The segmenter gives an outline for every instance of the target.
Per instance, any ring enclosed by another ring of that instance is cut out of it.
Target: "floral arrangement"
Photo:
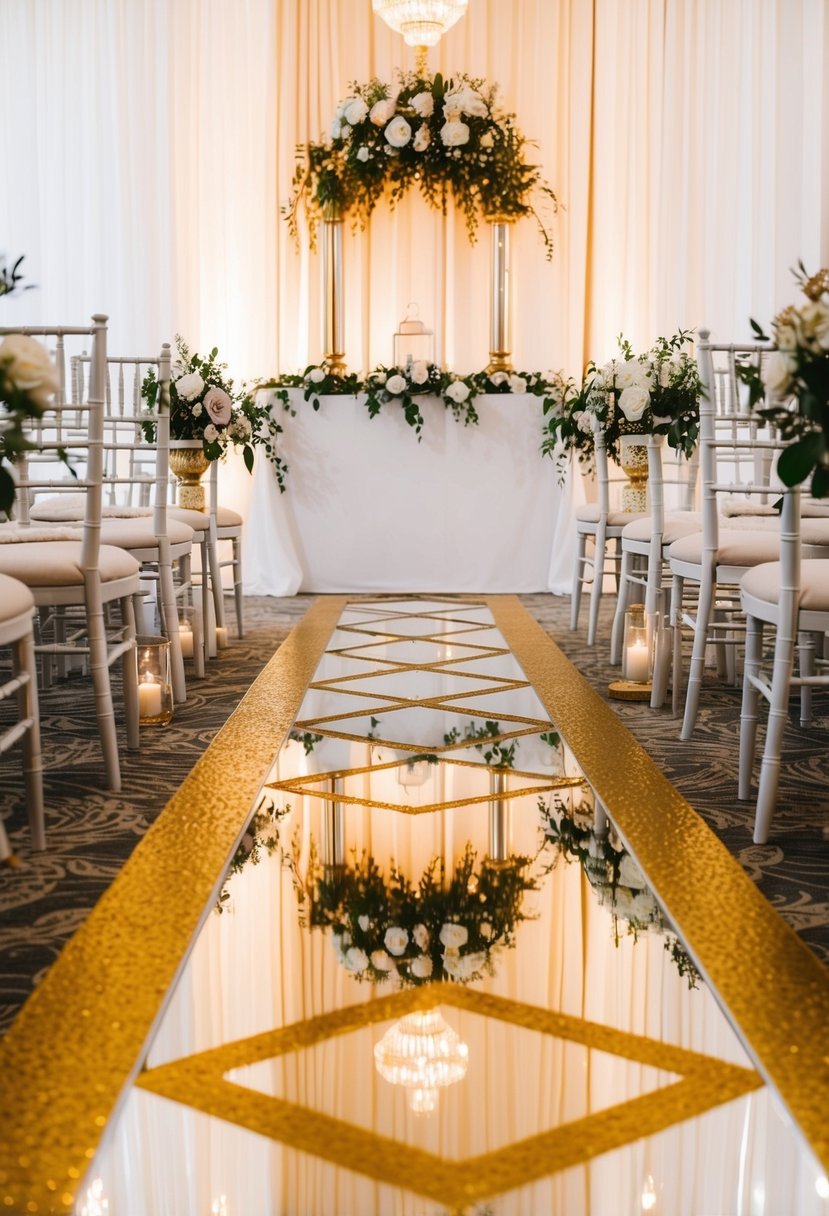
[[[490,373],[483,371],[464,376],[423,361],[415,361],[405,367],[378,366],[363,379],[355,374],[340,375],[323,365],[311,365],[298,375],[284,375],[260,384],[259,388],[273,390],[287,412],[293,412],[287,388],[301,388],[305,399],[318,411],[321,396],[366,394],[365,406],[371,418],[376,417],[384,406],[398,406],[407,422],[421,439],[424,420],[416,398],[426,394],[440,397],[456,421],[468,426],[478,424],[479,418],[475,405],[475,399],[484,394],[527,393],[542,398],[544,413],[561,408],[562,400],[575,393],[575,386],[560,373],[549,372],[546,376],[538,372],[509,373],[504,371]]]
[[[583,461],[591,460],[594,450],[594,421],[601,425],[609,458],[617,462],[620,454],[620,436],[625,433],[666,435],[670,446],[690,457],[695,449],[699,432],[699,401],[701,389],[696,363],[688,348],[692,343],[692,332],[680,330],[669,338],[660,337],[649,351],[637,356],[628,341],[621,335],[617,338],[621,357],[598,367],[592,363],[588,364],[581,391],[564,397],[559,408],[550,410],[543,447],[545,453],[558,453],[560,470],[572,450]]]
[[[274,467],[280,487],[284,492],[287,467],[277,451],[276,436],[283,432],[265,407],[257,405],[252,395],[244,389],[237,390],[227,372],[227,364],[219,361],[216,346],[204,357],[191,351],[181,336],[176,334],[177,359],[171,370],[170,399],[170,440],[201,440],[206,460],[213,461],[222,458],[230,445],[241,449],[246,468],[252,473],[255,447],[260,445]],[[154,367],[150,368],[144,379],[141,392],[151,415],[157,408],[159,386]],[[155,438],[155,423],[150,419],[143,427],[149,442]]]
[[[464,74],[448,79],[400,72],[395,88],[374,78],[366,84],[351,83],[349,95],[338,106],[326,140],[304,146],[294,179],[295,192],[286,213],[292,235],[297,236],[297,213],[300,202],[305,204],[313,248],[317,221],[325,217],[334,218],[350,212],[363,228],[387,187],[392,208],[415,185],[429,205],[446,213],[449,194],[465,217],[468,234],[473,242],[479,217],[503,216],[512,219],[535,215],[549,259],[554,249],[550,232],[532,202],[539,195],[555,213],[558,200],[536,166],[526,162],[527,141],[516,125],[515,116],[498,109],[497,88]]]
[[[43,345],[27,335],[12,333],[5,336],[0,343],[0,510],[7,513],[14,503],[16,488],[12,467],[19,455],[35,446],[27,438],[29,422],[41,416],[60,386],[57,369]]]
[[[443,980],[466,983],[492,973],[495,950],[514,945],[516,925],[526,918],[521,906],[525,892],[536,888],[527,872],[528,858],[514,857],[507,864],[486,860],[476,869],[476,854],[470,843],[446,882],[443,859],[433,858],[416,887],[392,864],[387,882],[374,859],[365,853],[351,865],[323,869],[313,857],[306,889],[309,902],[309,926],[331,928],[334,949],[341,964],[359,980],[379,983],[394,980],[409,987]]]
[[[566,862],[578,861],[597,896],[600,904],[612,913],[614,937],[618,946],[620,921],[624,923],[629,934],[636,938],[641,932],[653,931],[666,936],[665,949],[669,952],[681,975],[687,978],[689,987],[696,987],[700,977],[695,965],[674,934],[666,930],[662,912],[637,863],[618,839],[612,827],[601,836],[594,831],[592,814],[574,812],[557,795],[551,808],[540,798],[538,803],[542,830],[547,841],[555,847]]]
[[[749,369],[744,377],[752,386],[751,403],[768,398],[771,404],[760,412],[778,428],[782,438],[791,443],[780,455],[777,467],[779,477],[786,486],[798,485],[811,475],[811,493],[816,498],[829,497],[829,268],[810,277],[801,262],[795,276],[807,300],[800,306],[789,306],[777,315],[772,322],[772,337],[777,348],[764,362],[761,374]],[[768,341],[760,326],[752,320],[752,327],[759,340]]]

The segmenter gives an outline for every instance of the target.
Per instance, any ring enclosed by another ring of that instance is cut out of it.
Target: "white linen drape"
[[[0,97],[6,121],[0,125],[0,249],[28,255],[25,268],[38,289],[0,304],[0,320],[76,322],[98,310],[110,313],[113,352],[152,351],[179,331],[196,350],[217,344],[237,378],[261,378],[302,367],[320,355],[319,261],[304,246],[295,251],[279,211],[289,195],[296,143],[322,135],[351,80],[392,79],[396,66],[411,66],[411,51],[372,14],[369,0],[5,0],[0,7]],[[638,346],[677,326],[709,325],[718,337],[745,334],[749,314],[765,321],[796,294],[789,270],[801,257],[811,270],[829,259],[829,0],[511,0],[474,0],[466,16],[431,54],[432,69],[463,71],[499,82],[505,107],[514,110],[564,208],[555,221],[556,259],[548,264],[532,221],[515,226],[513,353],[521,368],[580,373],[586,358],[607,358],[621,330]],[[380,208],[368,231],[347,239],[347,362],[357,370],[391,359],[391,334],[410,299],[436,331],[438,357],[465,372],[487,361],[487,243],[469,247],[460,218],[441,219],[412,197],[392,213]],[[244,508],[250,488],[247,476],[231,469],[223,493]]]

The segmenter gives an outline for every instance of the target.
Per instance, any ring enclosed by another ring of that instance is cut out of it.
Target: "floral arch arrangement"
[[[294,193],[286,212],[290,231],[297,238],[297,211],[303,203],[308,217],[311,246],[315,246],[317,222],[349,214],[363,228],[387,189],[392,207],[414,186],[430,206],[446,213],[449,195],[464,215],[470,240],[474,242],[478,220],[496,218],[509,221],[532,215],[536,218],[549,260],[554,250],[550,230],[535,202],[554,213],[559,205],[555,193],[543,179],[539,166],[528,163],[524,155],[529,143],[516,125],[515,117],[497,106],[497,87],[463,73],[445,80],[439,72],[432,78],[414,73],[400,73],[396,89],[374,78],[366,84],[351,83],[351,94],[339,104],[326,141],[299,146],[300,160],[293,181]]]

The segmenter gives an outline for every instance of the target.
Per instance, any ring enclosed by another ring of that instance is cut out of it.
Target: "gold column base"
[[[486,374],[491,376],[494,373],[502,371],[511,374],[514,370],[514,366],[509,358],[510,352],[490,351],[491,360],[485,369]]]

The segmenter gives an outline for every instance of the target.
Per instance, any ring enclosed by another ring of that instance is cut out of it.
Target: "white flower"
[[[185,400],[192,400],[197,397],[203,392],[205,385],[203,378],[196,372],[190,372],[175,382],[176,391],[179,397]]]
[[[391,120],[385,129],[384,135],[388,143],[395,148],[401,148],[408,144],[411,138],[412,132],[411,126],[402,115],[398,115]]]
[[[764,362],[761,375],[764,386],[774,397],[784,394],[791,388],[793,374],[796,369],[796,364],[792,356],[782,351],[772,351]]]
[[[413,976],[417,978],[425,979],[432,975],[433,969],[433,963],[431,957],[427,954],[422,954],[413,960],[410,965],[410,970]]]
[[[512,392],[522,394],[526,392],[527,388],[527,383],[526,379],[520,376],[514,374],[509,376],[510,387]]]
[[[463,956],[448,954],[443,959],[444,969],[452,978],[462,981],[470,979],[474,974],[482,969],[486,961],[486,953],[480,952]]]
[[[629,387],[640,386],[649,387],[653,378],[651,365],[638,359],[632,359],[623,362],[616,367],[616,388],[623,390]]]
[[[343,960],[344,965],[347,970],[353,973],[360,973],[365,970],[368,965],[369,959],[365,952],[358,947],[352,946],[346,950]]]
[[[414,96],[411,100],[411,104],[412,108],[419,117],[425,119],[430,117],[434,111],[434,99],[431,93],[424,91]]]
[[[335,140],[341,138],[343,131],[343,124],[339,118],[336,118],[331,122],[330,133],[331,138]]]
[[[203,401],[204,407],[212,422],[218,425],[227,425],[231,418],[232,412],[232,405],[231,398],[225,390],[217,387],[211,387],[206,394]]]
[[[386,931],[384,937],[384,945],[391,955],[398,957],[402,955],[405,951],[409,940],[409,935],[406,929],[396,926],[390,926]]]
[[[487,131],[480,137],[479,146],[482,148],[488,149],[494,147],[494,138],[491,131]]]
[[[587,410],[574,413],[573,417],[576,423],[577,429],[583,433],[587,434],[591,432],[593,428],[592,419],[592,415]]]
[[[382,386],[386,384],[387,378],[386,374],[381,372],[377,372],[372,374],[370,378],[372,382],[378,384],[376,385]]]
[[[370,111],[369,117],[372,124],[379,127],[384,126],[392,119],[395,113],[395,100],[386,98],[380,100],[373,105]]]
[[[231,425],[230,430],[235,439],[246,439],[252,434],[252,427],[250,421],[245,415],[241,414],[236,419]]]
[[[325,379],[326,373],[324,368],[320,367],[314,367],[309,373],[307,379],[312,383],[320,383]]]
[[[507,382],[510,377],[505,371],[500,371],[493,373],[490,377],[490,381],[492,385],[497,387]]]
[[[470,391],[467,385],[459,380],[455,380],[446,387],[445,395],[458,404],[462,403],[469,397]]]
[[[216,427],[212,423],[208,423],[204,429],[204,440],[208,443],[213,443],[217,441],[219,437],[219,433]]]
[[[358,917],[358,924],[360,928],[363,932],[367,932],[370,926],[370,918],[364,914]]]
[[[809,349],[816,353],[829,350],[829,309],[819,301],[810,300],[802,308],[799,314],[802,343]]]
[[[348,102],[345,107],[344,116],[347,122],[353,126],[363,121],[368,113],[368,107],[365,101],[361,97]]]
[[[628,421],[635,422],[641,419],[650,401],[650,394],[647,388],[642,385],[633,384],[623,389],[619,397],[619,406]]]
[[[371,955],[371,962],[375,969],[384,972],[391,972],[396,970],[395,963],[386,951],[379,949],[375,949]]]
[[[460,948],[466,944],[468,940],[468,930],[464,926],[451,922],[447,922],[442,927],[439,935],[439,939],[442,944],[449,949],[456,950]]]
[[[458,120],[448,120],[441,129],[441,139],[444,145],[451,148],[458,147],[467,143],[469,139],[470,133],[469,127],[464,123]]]
[[[412,931],[412,936],[419,949],[426,950],[429,944],[430,936],[426,926],[422,924],[416,924]]]
[[[411,380],[414,384],[421,385],[425,384],[428,380],[429,376],[429,369],[426,361],[420,360],[412,363],[409,374]]]
[[[389,377],[385,384],[386,390],[393,395],[400,395],[407,389],[407,381],[401,376],[396,374]]]
[[[490,940],[494,932],[492,924],[487,921],[482,921],[479,930],[481,938],[482,936],[486,941]]]
[[[462,113],[470,116],[487,117],[488,113],[487,105],[480,93],[468,85],[464,85],[445,95],[443,108],[445,117],[450,118],[453,114]]]
[[[191,408],[191,413],[193,417],[198,418],[202,415],[203,411],[203,403],[196,401]]]
[[[370,155],[369,149],[365,146],[361,146],[356,153],[357,160],[364,163],[369,159]]]
[[[413,147],[416,152],[424,152],[431,142],[431,136],[429,128],[426,123],[422,123],[417,129],[413,143]]]
[[[13,388],[25,393],[37,408],[43,410],[60,386],[58,372],[43,345],[27,335],[9,333],[0,344],[0,363],[4,376]]]

